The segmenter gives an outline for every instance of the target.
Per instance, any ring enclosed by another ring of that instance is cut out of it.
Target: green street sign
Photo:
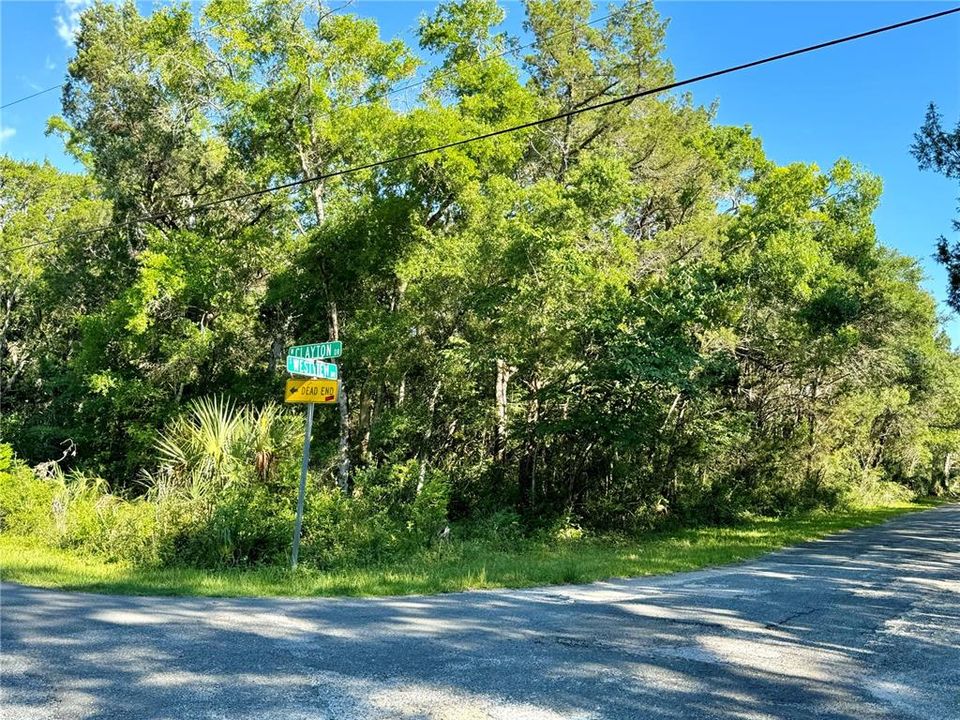
[[[337,365],[319,360],[287,355],[287,369],[291,374],[302,375],[315,378],[320,378],[334,380],[338,379],[338,370]]]
[[[342,351],[342,341],[331,341],[329,342],[308,344],[291,347],[288,352],[289,356],[311,359],[320,359],[341,357]]]

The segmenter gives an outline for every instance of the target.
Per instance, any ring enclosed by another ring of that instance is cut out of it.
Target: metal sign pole
[[[308,403],[307,407],[304,446],[300,477],[299,492],[293,538],[291,561],[291,569],[295,569],[297,565],[301,531],[304,506],[307,472],[308,467],[314,409],[314,403]]]

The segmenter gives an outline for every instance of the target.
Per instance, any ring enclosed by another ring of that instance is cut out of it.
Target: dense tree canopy
[[[960,442],[960,364],[941,328],[916,262],[879,244],[871,218],[881,193],[881,181],[843,158],[830,168],[772,163],[749,128],[724,127],[688,97],[662,93],[494,138],[332,178],[329,173],[594,104],[671,81],[673,69],[663,56],[665,23],[649,2],[629,0],[605,22],[590,24],[591,0],[526,0],[527,48],[499,29],[505,13],[494,0],[450,0],[419,20],[419,50],[380,36],[375,22],[307,0],[211,0],[196,17],[185,3],[141,16],[134,3],[95,3],[83,16],[59,116],[50,123],[85,170],[77,175],[3,158],[0,198],[4,259],[0,287],[1,436],[33,464],[51,459],[68,437],[76,443],[75,467],[100,474],[115,488],[132,488],[156,460],[157,433],[189,400],[222,394],[256,406],[281,396],[286,346],[339,338],[344,342],[342,402],[318,414],[314,464],[349,497],[356,474],[415,467],[418,490],[443,477],[451,519],[517,507],[532,518],[566,515],[596,526],[630,528],[673,518],[729,519],[744,511],[776,512],[824,503],[892,481],[924,493],[946,487]],[[279,183],[286,189],[223,202],[219,199]],[[115,228],[85,235],[83,229],[107,223]]]

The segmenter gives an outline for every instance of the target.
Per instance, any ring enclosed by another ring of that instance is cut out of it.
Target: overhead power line
[[[34,98],[52,91],[60,89],[64,87],[65,83],[61,83],[36,92],[27,96],[21,97],[0,106],[0,110]],[[318,20],[322,20],[328,16],[338,12],[352,5],[356,0],[349,0],[341,5],[324,12]]]
[[[318,22],[333,14],[338,12],[352,5],[356,0],[346,0],[348,1],[323,13],[318,17]]]
[[[0,105],[0,109],[4,109],[25,101],[58,89],[62,88],[64,84],[59,84],[40,90],[32,94],[25,96],[4,104]]]
[[[379,101],[423,85],[437,79],[453,73],[457,68],[449,67],[445,69],[440,69],[434,74],[415,81],[392,88],[370,98],[357,100],[353,103],[323,111],[318,113],[318,117],[331,117],[343,112],[361,107],[370,106]],[[613,19],[627,10],[626,6],[618,10],[585,22],[574,23],[571,27],[555,32],[548,37],[549,40],[573,33],[580,29]],[[533,47],[541,41],[535,40],[528,43],[508,48],[500,52],[474,60],[471,64],[477,66]],[[206,191],[195,194],[197,198],[209,195],[213,191]],[[339,11],[351,3],[347,3],[335,9]],[[191,193],[181,193],[172,197],[181,197]],[[335,11],[331,10],[327,14]]]
[[[766,64],[944,17],[960,12],[960,7],[949,9],[777,54],[684,79],[660,86],[623,95],[598,103],[516,125],[396,156],[242,193],[199,204],[192,207],[141,216],[75,233],[72,237],[83,237],[92,234],[130,227],[139,223],[190,214],[226,203],[264,195],[295,187],[404,161],[484,140],[539,126],[585,113],[620,104]],[[55,239],[23,245],[0,252],[7,253],[59,241]]]
[[[426,84],[432,79],[428,77],[389,90],[369,100],[360,101],[346,107],[353,108],[368,104],[406,91]],[[625,11],[626,7],[583,23],[576,23],[573,27],[555,32],[550,38],[558,37],[572,33],[581,28],[594,25],[612,18]],[[529,43],[509,48],[499,53],[479,59],[475,63],[484,63],[513,54],[536,45],[538,41],[534,41]],[[64,82],[44,89],[1,105],[0,109],[6,108],[47,93],[64,87]],[[320,18],[321,20],[352,5],[356,0],[351,0],[324,13]],[[435,77],[439,77],[447,74],[452,70],[440,70]]]

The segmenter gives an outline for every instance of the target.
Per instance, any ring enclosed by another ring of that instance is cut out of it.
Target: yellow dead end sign
[[[291,378],[286,381],[285,403],[307,403],[330,404],[337,402],[338,386],[338,381],[325,379]]]

